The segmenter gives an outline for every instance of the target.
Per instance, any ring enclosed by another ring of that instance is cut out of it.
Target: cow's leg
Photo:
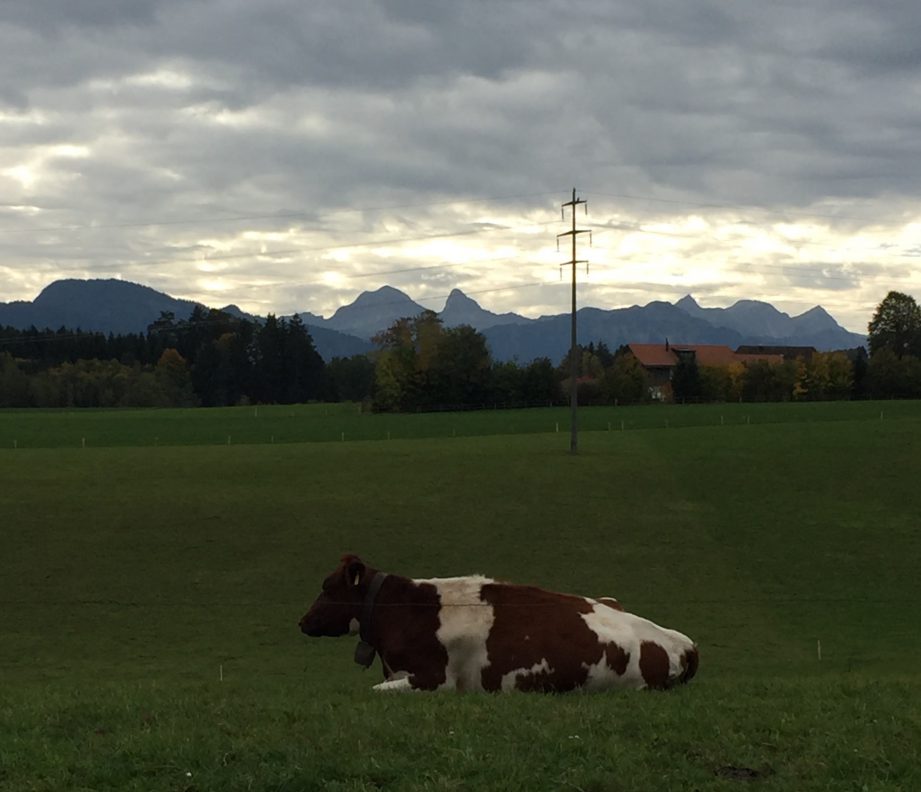
[[[412,686],[408,676],[404,676],[399,678],[391,679],[373,686],[373,690],[381,692],[408,692],[418,690]]]

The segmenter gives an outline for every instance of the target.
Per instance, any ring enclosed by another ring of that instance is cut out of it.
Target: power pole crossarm
[[[571,262],[572,272],[571,295],[571,335],[570,358],[570,396],[571,418],[571,434],[570,451],[574,454],[578,453],[578,441],[577,410],[578,406],[577,391],[578,364],[577,357],[577,310],[576,287],[576,264],[585,263],[588,271],[588,260],[577,260],[577,238],[579,234],[592,233],[587,229],[576,229],[576,210],[578,205],[583,204],[587,215],[587,200],[577,198],[575,187],[572,192],[572,199],[562,205],[561,212],[565,219],[565,207],[572,207],[572,223],[571,230],[557,235],[558,242],[561,237],[571,236]]]

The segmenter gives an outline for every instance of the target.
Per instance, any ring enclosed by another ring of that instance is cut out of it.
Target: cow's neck
[[[360,640],[356,648],[354,659],[356,663],[366,668],[372,664],[375,656],[376,648],[374,637],[374,615],[376,600],[382,586],[389,576],[385,573],[375,571],[363,601],[359,623],[360,628],[359,632]]]
[[[383,654],[398,648],[405,642],[405,638],[418,630],[421,615],[436,613],[439,607],[439,597],[433,586],[421,584],[415,580],[391,574],[387,576],[377,595],[366,640],[379,652]],[[362,635],[365,636],[365,627],[362,623]]]
[[[379,651],[382,650],[395,619],[400,617],[395,612],[396,606],[407,601],[407,596],[412,586],[412,581],[397,575],[385,574],[375,570],[363,603],[360,621],[360,638]]]

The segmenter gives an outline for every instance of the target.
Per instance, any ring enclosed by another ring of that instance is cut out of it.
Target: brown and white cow
[[[481,576],[423,579],[411,579],[391,574],[386,575],[364,564],[359,557],[348,554],[323,582],[322,591],[300,622],[301,631],[311,637],[362,634],[355,661],[369,667],[376,651],[381,656],[385,680],[373,689],[399,691],[448,689],[498,691],[510,690],[560,692],[576,689],[599,690],[618,687],[664,689],[692,678],[698,667],[698,647],[686,636],[623,610],[612,598],[593,599],[492,580]]]

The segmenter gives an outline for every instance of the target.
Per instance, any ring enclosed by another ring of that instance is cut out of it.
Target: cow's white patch
[[[454,578],[437,578],[413,581],[419,584],[434,585],[440,597],[439,626],[436,636],[447,652],[448,658],[445,682],[441,688],[463,690],[482,690],[482,670],[489,664],[486,642],[494,621],[494,611],[492,605],[481,600],[480,593],[483,586],[495,581],[481,576],[467,576]]]
[[[662,627],[637,615],[613,609],[592,599],[586,599],[592,606],[592,611],[581,615],[587,625],[598,637],[599,642],[604,647],[613,642],[630,656],[624,674],[619,674],[609,666],[605,655],[595,664],[582,663],[588,672],[585,688],[596,690],[611,687],[628,687],[641,688],[647,686],[639,666],[641,645],[645,641],[651,641],[659,645],[666,651],[669,658],[669,678],[676,678],[681,672],[680,659],[683,653],[694,646],[693,642],[680,632]]]
[[[349,626],[349,635],[352,636],[359,634],[360,630],[360,624],[357,618],[351,618]]]
[[[519,680],[535,674],[544,673],[550,674],[554,671],[545,657],[538,663],[528,668],[521,668],[508,672],[502,676],[501,683],[501,689],[504,693],[515,689]]]

